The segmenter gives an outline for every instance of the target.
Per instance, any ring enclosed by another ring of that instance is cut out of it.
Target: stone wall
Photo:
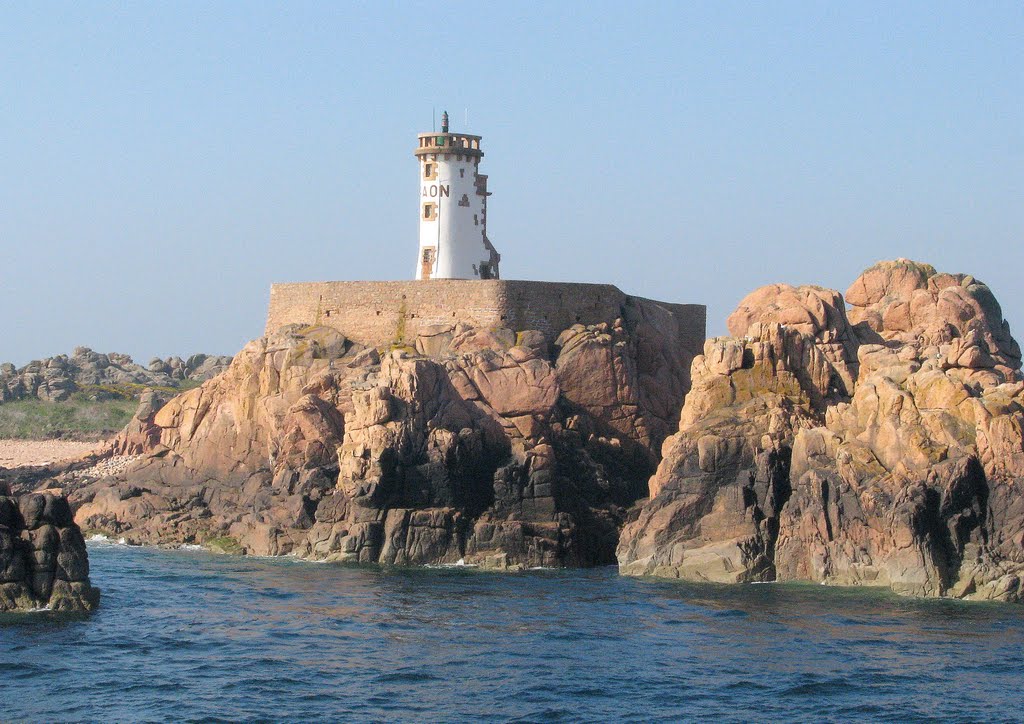
[[[561,331],[577,323],[590,324],[609,322],[620,316],[630,297],[613,285],[505,280],[432,280],[428,281],[331,282],[272,284],[266,332],[270,333],[287,324],[320,324],[334,328],[358,343],[377,347],[413,341],[422,328],[433,325],[451,325],[459,321],[480,328],[505,327],[518,331],[532,329],[541,331],[552,340]],[[705,339],[706,309],[703,305],[655,302],[676,316],[685,345],[699,352]]]

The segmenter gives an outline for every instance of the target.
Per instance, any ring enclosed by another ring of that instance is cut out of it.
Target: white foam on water
[[[474,564],[466,563],[463,557],[454,563],[424,564],[423,568],[440,569],[465,568],[476,568],[480,565]]]
[[[184,544],[184,543],[178,546],[178,550],[193,551],[204,551],[205,549],[202,545],[194,544]]]

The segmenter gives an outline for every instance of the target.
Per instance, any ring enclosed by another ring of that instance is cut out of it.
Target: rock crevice
[[[111,476],[64,481],[83,525],[137,542],[163,544],[198,543],[221,549],[267,555],[293,554],[315,559],[394,564],[470,563],[497,568],[614,564],[618,530],[628,507],[643,493],[677,417],[688,385],[692,350],[674,315],[652,302],[630,298],[616,320],[568,328],[554,339],[535,330],[483,329],[457,323],[424,329],[412,344],[388,349],[362,348],[331,328],[289,326],[247,345],[223,374],[161,406],[145,399],[133,421],[109,447],[109,454],[139,456],[128,469]]]
[[[990,289],[970,276],[939,274],[929,265],[900,260],[880,263],[864,272],[847,291],[848,313],[839,293],[814,287],[766,286],[747,297],[728,321],[733,337],[710,340],[693,364],[693,387],[681,413],[679,431],[666,442],[662,461],[651,483],[651,499],[642,504],[623,531],[617,554],[623,572],[717,581],[806,580],[838,585],[880,585],[906,594],[1019,600],[1022,594],[1023,510],[1019,488],[1024,481],[1024,393],[1020,350]],[[756,481],[772,477],[760,471],[772,456],[786,470],[785,495],[766,507]]]

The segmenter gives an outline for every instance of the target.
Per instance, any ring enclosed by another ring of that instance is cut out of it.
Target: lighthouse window
[[[430,163],[424,163],[424,177],[429,179],[434,177],[434,164]]]
[[[425,247],[423,251],[421,259],[421,268],[420,279],[430,279],[433,272],[433,267],[436,256],[434,247]]]
[[[436,218],[436,204],[432,203],[425,203],[423,206],[423,218],[426,220],[432,220]]]

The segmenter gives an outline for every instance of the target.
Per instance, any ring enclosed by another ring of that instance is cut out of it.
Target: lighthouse
[[[450,132],[447,111],[442,116],[441,132],[419,134],[415,155],[419,161],[420,191],[419,218],[419,251],[416,270],[416,280],[441,279],[498,279],[500,256],[488,239],[486,229],[487,197],[487,176],[479,173],[479,164],[483,154],[480,148],[480,136]]]

